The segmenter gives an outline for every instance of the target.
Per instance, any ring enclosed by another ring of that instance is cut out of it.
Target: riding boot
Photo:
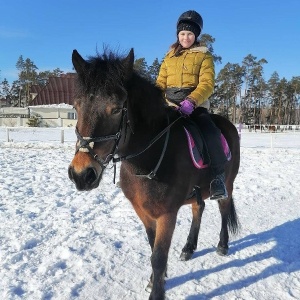
[[[225,174],[223,171],[223,173],[216,175],[215,178],[211,181],[210,186],[210,200],[226,200],[228,197],[228,195],[225,183]]]
[[[225,175],[224,170],[227,159],[221,141],[221,133],[220,129],[216,126],[211,117],[206,109],[202,107],[197,107],[192,116],[194,120],[199,127],[202,136],[208,152],[210,162],[209,163],[212,170],[213,178],[210,184],[210,200],[222,200],[227,199],[228,195],[225,184]]]

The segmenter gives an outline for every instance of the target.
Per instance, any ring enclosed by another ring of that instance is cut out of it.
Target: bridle
[[[102,169],[105,169],[110,162],[116,154],[118,149],[118,147],[121,137],[121,133],[123,129],[124,124],[126,124],[129,122],[125,122],[127,118],[127,110],[128,109],[123,106],[122,111],[122,115],[119,126],[119,129],[117,133],[112,135],[108,135],[97,137],[85,137],[81,136],[79,132],[77,127],[76,126],[75,132],[78,140],[76,144],[76,149],[75,154],[78,152],[86,152],[90,153],[93,158],[99,163]],[[108,141],[111,140],[115,140],[115,143],[112,150],[104,159],[98,156],[93,149],[95,143],[104,142],[104,141]]]
[[[130,123],[127,116],[127,109],[124,104],[122,111],[122,115],[119,126],[119,130],[116,134],[97,137],[85,137],[81,136],[76,126],[75,132],[78,139],[76,145],[76,149],[75,154],[78,152],[88,152],[100,165],[103,171],[111,161],[113,161],[114,169],[114,178],[113,182],[115,183],[116,171],[116,163],[136,157],[142,154],[147,150],[165,134],[166,136],[163,149],[158,162],[155,167],[153,171],[148,174],[144,175],[135,175],[141,177],[145,177],[149,179],[153,179],[156,175],[158,169],[165,154],[169,138],[170,129],[179,119],[184,118],[182,114],[171,123],[169,123],[169,117],[167,127],[165,128],[152,139],[149,143],[142,151],[132,154],[119,157],[117,153],[122,135],[123,128],[125,135],[124,140],[125,142],[127,131],[127,127]],[[108,141],[111,140],[116,140],[112,150],[104,159],[98,156],[93,149],[94,148],[94,144],[98,142]],[[132,133],[134,133],[132,130],[131,128]]]

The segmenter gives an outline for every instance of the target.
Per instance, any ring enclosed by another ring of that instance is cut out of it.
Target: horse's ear
[[[76,49],[74,49],[72,55],[72,62],[74,67],[78,74],[83,73],[86,68],[88,64],[81,56]]]
[[[134,51],[132,47],[128,54],[126,58],[123,60],[123,64],[127,73],[126,74],[126,79],[129,79],[131,77],[133,69],[134,59]]]

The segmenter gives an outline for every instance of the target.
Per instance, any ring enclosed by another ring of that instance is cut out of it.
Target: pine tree
[[[148,72],[150,77],[153,83],[154,82],[155,82],[158,76],[161,64],[161,62],[160,64],[157,57],[153,62],[151,66],[149,67]]]
[[[245,88],[243,96],[241,98],[241,109],[245,119],[246,123],[255,123],[257,120],[257,114],[256,105],[258,101],[258,96],[262,96],[256,91],[259,91],[263,85],[263,64],[267,63],[266,59],[261,59],[257,61],[257,57],[250,54],[243,59],[242,66],[244,70],[244,78]]]
[[[31,85],[36,84],[37,84],[37,71],[38,69],[34,62],[32,61],[28,58],[24,60],[22,55],[21,55],[18,60],[16,64],[16,68],[17,68],[19,72],[20,90],[24,91],[23,92],[23,95],[24,103],[21,104],[25,106],[29,103],[30,97],[30,89]]]
[[[50,71],[48,70],[41,72],[38,73],[37,76],[36,80],[38,84],[45,86],[47,83],[50,77],[60,77],[60,76],[65,73],[58,68],[54,69],[56,70]]]
[[[290,82],[293,94],[293,105],[292,109],[294,110],[293,123],[291,121],[291,124],[300,124],[300,76],[293,76]]]
[[[216,63],[221,63],[222,61],[222,57],[215,54],[214,52],[213,43],[215,42],[215,38],[208,34],[202,34],[200,37],[199,42],[201,46],[204,46],[208,48],[209,52],[213,55],[214,61]]]
[[[6,105],[9,105],[11,102],[11,89],[9,84],[6,78],[3,78],[5,79],[1,82],[0,89],[0,96],[4,98],[5,100],[6,98]]]
[[[215,91],[211,98],[211,105],[213,110],[217,109],[220,114],[229,118],[232,122],[236,122],[236,108],[237,104],[241,91],[243,81],[242,78],[244,74],[243,68],[240,65],[236,64],[227,63],[220,71],[216,79],[216,86]]]
[[[147,79],[151,79],[149,74],[148,71],[148,66],[146,61],[145,58],[138,58],[140,59],[136,59],[134,63],[134,70],[138,72],[141,76]]]

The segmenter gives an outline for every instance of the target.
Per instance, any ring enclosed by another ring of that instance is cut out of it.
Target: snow
[[[67,169],[74,153],[75,139],[74,129],[66,129],[68,140],[61,145],[59,130],[49,129],[34,130],[34,134],[28,130],[13,131],[12,142],[5,142],[5,130],[1,127],[0,135],[0,299],[7,300],[20,299],[67,300],[72,299],[81,300],[148,299],[149,295],[145,290],[151,271],[150,264],[150,249],[143,226],[120,189],[113,184],[113,170],[108,169],[99,188],[89,192],[78,192],[68,178]],[[264,299],[300,299],[300,213],[299,206],[300,184],[300,132],[258,133],[243,131],[241,139],[241,168],[235,183],[234,197],[237,211],[242,226],[239,234],[230,238],[229,255],[224,257],[217,255],[215,251],[221,224],[217,203],[207,201],[203,217],[198,246],[192,260],[184,263],[178,259],[186,240],[191,220],[191,210],[189,206],[182,207],[178,215],[177,224],[169,253],[168,276],[166,283],[166,298],[175,300],[222,299]]]
[[[73,107],[74,106],[69,104],[63,103],[59,103],[61,104],[54,104],[44,105],[46,104],[42,105],[40,105],[28,106],[31,108],[63,108],[72,109]]]

